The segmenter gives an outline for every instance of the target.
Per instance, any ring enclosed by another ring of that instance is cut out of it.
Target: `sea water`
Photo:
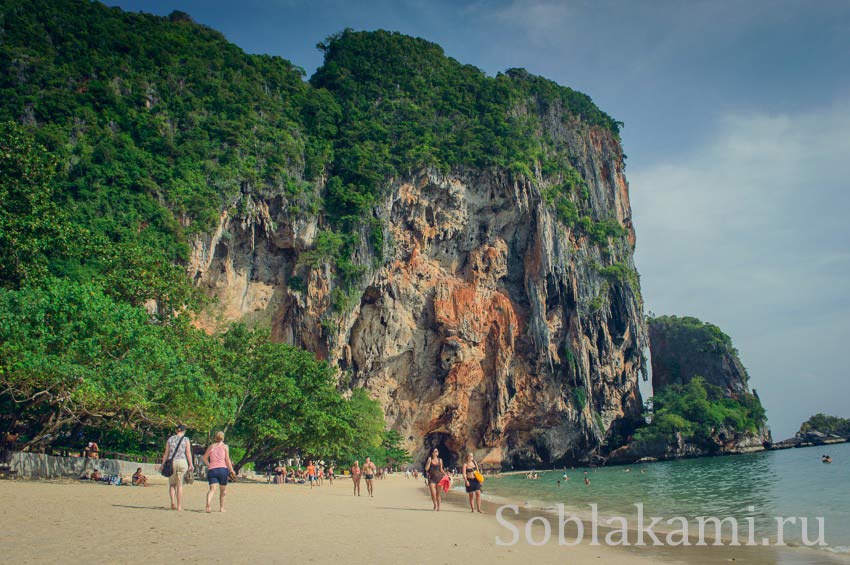
[[[775,542],[777,530],[776,517],[797,517],[796,524],[785,524],[784,542],[794,545],[803,541],[799,517],[807,517],[810,541],[817,539],[818,530],[817,517],[823,517],[826,550],[838,553],[850,553],[850,443],[836,445],[762,452],[744,455],[711,457],[664,462],[595,468],[567,468],[568,481],[563,479],[564,469],[539,469],[539,480],[530,480],[523,474],[486,478],[484,496],[496,502],[517,504],[522,507],[552,510],[556,504],[564,504],[566,511],[580,517],[589,518],[592,504],[597,504],[599,517],[624,516],[632,525],[637,514],[636,503],[643,503],[644,516],[684,517],[694,524],[699,516],[722,518],[735,517],[741,527],[740,543],[747,543],[748,517],[753,519],[759,544],[766,537]],[[821,463],[822,454],[829,454],[834,461],[830,464]],[[706,538],[712,543],[714,536],[712,527]],[[584,477],[590,479],[590,486],[585,486]],[[656,531],[665,531],[663,523]],[[679,527],[665,526],[668,531]]]

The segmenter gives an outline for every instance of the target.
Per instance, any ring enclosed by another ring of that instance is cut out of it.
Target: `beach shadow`
[[[411,508],[389,507],[382,507],[375,507],[376,509],[399,510],[409,511],[432,512],[437,512],[432,509],[422,508]],[[459,510],[448,510],[443,508],[438,512],[463,512]]]
[[[122,508],[136,509],[147,510],[155,510],[171,512],[177,512],[169,508],[161,506],[139,506],[119,504],[114,504],[111,506]],[[202,513],[206,512],[202,510],[192,509],[186,509],[184,508],[183,512]]]

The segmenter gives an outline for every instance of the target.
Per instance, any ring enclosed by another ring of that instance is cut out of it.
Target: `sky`
[[[850,176],[843,170],[850,158],[850,0],[793,1],[537,0],[410,0],[358,2],[351,0],[243,0],[238,3],[215,0],[106,0],[106,4],[163,15],[176,9],[217,30],[247,52],[280,55],[312,74],[323,58],[315,44],[343,29],[398,31],[439,43],[449,56],[492,74],[518,66],[590,95],[603,110],[626,124],[622,133],[637,241],[636,258],[647,310],[657,314],[691,315],[716,324],[731,336],[766,408],[775,439],[790,438],[807,417],[819,411],[850,418],[850,377],[842,359],[850,346],[850,232]]]

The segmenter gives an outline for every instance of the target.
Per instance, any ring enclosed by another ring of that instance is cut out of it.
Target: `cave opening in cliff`
[[[426,458],[432,451],[435,447],[438,449],[440,457],[443,461],[444,468],[449,471],[458,464],[458,455],[456,451],[450,447],[455,443],[449,433],[441,432],[433,432],[425,435],[423,442],[425,448]],[[425,460],[421,463],[424,467]]]

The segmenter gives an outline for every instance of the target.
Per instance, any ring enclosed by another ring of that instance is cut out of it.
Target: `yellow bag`
[[[483,483],[485,479],[483,475],[477,470],[475,470],[474,473],[475,478],[479,483],[483,484]]]

